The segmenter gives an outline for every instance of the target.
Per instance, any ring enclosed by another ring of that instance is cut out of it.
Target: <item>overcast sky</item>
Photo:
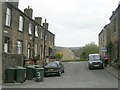
[[[27,8],[29,4],[29,6],[32,7],[33,11],[33,20],[35,16],[36,17],[43,17],[43,23],[46,18],[49,25],[49,31],[50,31],[55,34],[55,45],[57,46],[70,47],[83,46],[88,43],[92,42],[96,42],[94,43],[98,44],[98,36],[99,32],[103,29],[104,26],[110,22],[109,19],[112,14],[112,10],[113,11],[117,8],[119,0],[19,0],[19,7],[23,12],[24,8]]]

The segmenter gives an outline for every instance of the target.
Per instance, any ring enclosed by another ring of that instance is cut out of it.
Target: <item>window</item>
[[[10,26],[11,20],[11,9],[7,8],[6,15],[6,20],[5,25]]]
[[[29,33],[31,36],[32,32],[32,23],[30,21],[29,26]]]
[[[17,54],[22,54],[22,48],[23,42],[22,41],[18,41],[17,44]]]
[[[39,27],[35,26],[35,36],[38,37],[38,28]]]
[[[39,45],[35,44],[35,50],[34,48],[35,52],[34,50],[35,53],[35,57],[37,55],[38,51],[38,46]]]
[[[30,58],[31,51],[30,47],[31,49],[31,45],[32,44],[28,43],[27,52],[27,58]]]
[[[23,17],[21,15],[19,18],[19,31],[23,31]]]
[[[47,41],[47,35],[45,35],[45,41]]]
[[[42,46],[41,44],[40,51],[40,57],[42,60]]]
[[[9,52],[9,45],[10,39],[6,37],[5,36],[4,47],[4,52],[7,53]]]
[[[41,29],[41,39],[43,39],[43,33]]]

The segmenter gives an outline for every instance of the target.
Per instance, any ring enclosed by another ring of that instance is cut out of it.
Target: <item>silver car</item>
[[[89,69],[99,68],[104,69],[104,62],[99,54],[89,54],[89,56],[88,65]]]

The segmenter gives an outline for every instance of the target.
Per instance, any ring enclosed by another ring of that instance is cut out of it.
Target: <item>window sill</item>
[[[38,36],[35,36],[35,38],[38,38]]]
[[[116,33],[118,32],[114,32],[114,35],[118,34]]]
[[[23,31],[18,30],[18,32],[23,33]]]
[[[30,36],[32,36],[32,34],[27,34]]]
[[[13,28],[10,26],[5,25],[5,27],[9,28]]]

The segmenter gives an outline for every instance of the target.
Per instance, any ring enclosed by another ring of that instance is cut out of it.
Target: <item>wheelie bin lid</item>
[[[35,66],[31,65],[27,66],[25,67],[27,68],[35,68]]]
[[[32,65],[36,68],[39,68],[41,66],[37,65]]]
[[[17,69],[14,67],[9,67],[6,69]]]
[[[44,68],[34,68],[37,69],[44,70]]]
[[[16,69],[27,69],[21,66],[16,66]]]

